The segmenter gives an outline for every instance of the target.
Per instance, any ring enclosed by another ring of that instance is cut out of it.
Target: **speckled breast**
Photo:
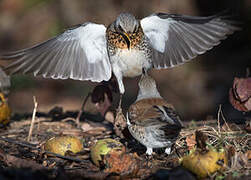
[[[123,76],[128,77],[133,77],[138,76],[142,74],[142,68],[147,68],[147,69],[151,67],[151,54],[152,52],[148,42],[146,38],[143,33],[142,29],[140,29],[140,31],[136,33],[134,33],[128,34],[130,38],[130,46],[129,48],[126,42],[121,35],[120,35],[108,30],[107,33],[108,47],[108,51],[111,63],[114,69],[115,68],[119,68],[123,75]]]

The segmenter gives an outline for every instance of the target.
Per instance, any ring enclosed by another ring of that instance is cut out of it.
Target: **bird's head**
[[[161,97],[158,91],[157,87],[156,82],[152,77],[147,74],[147,72],[143,72],[140,80],[138,84],[139,86],[139,90],[137,100],[149,98],[161,98]]]
[[[121,13],[114,22],[111,27],[114,32],[121,35],[125,41],[127,45],[128,49],[130,49],[131,43],[131,35],[138,32],[139,30],[140,25],[138,20],[132,14],[126,13]]]
[[[129,33],[134,33],[138,31],[139,26],[139,22],[132,14],[128,13],[121,13],[117,18],[115,22],[115,29],[117,32],[131,34]]]

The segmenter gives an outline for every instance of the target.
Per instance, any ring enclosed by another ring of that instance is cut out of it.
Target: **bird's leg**
[[[119,104],[117,110],[116,117],[114,121],[114,130],[117,136],[124,138],[124,136],[122,132],[125,129],[126,125],[126,120],[123,114],[121,106],[122,104],[122,95],[124,94],[125,90],[123,83],[123,75],[121,71],[120,72],[120,67],[117,66],[119,65],[115,63],[113,66],[113,72],[117,80],[118,86],[119,86],[120,96]]]
[[[114,74],[117,80],[118,85],[119,87],[120,95],[119,104],[117,110],[117,115],[122,113],[122,107],[121,109],[122,103],[122,97],[125,91],[125,89],[123,83],[123,78],[122,73],[115,68],[114,71],[115,71]]]
[[[119,89],[120,94],[124,94],[125,90],[123,82],[123,75],[121,71],[120,72],[120,68],[116,62],[113,66],[113,72],[115,77],[116,77]]]
[[[120,94],[119,104],[117,110],[117,115],[122,113],[122,107],[121,109],[122,101],[122,97],[125,91],[125,89],[123,83],[123,77],[121,72],[117,70],[120,68],[115,68],[113,69],[114,73],[115,77],[116,77],[119,88]]]

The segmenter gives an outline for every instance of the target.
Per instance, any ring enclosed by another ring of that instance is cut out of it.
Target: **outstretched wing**
[[[111,79],[111,66],[107,52],[106,37],[105,38],[106,28],[104,25],[89,23],[85,23],[73,29],[70,29],[59,35],[47,41],[29,48],[1,55],[0,54],[0,59],[7,60],[15,60],[6,68],[11,74],[20,73],[32,73],[35,75],[41,75],[45,77],[57,79],[67,79],[69,78],[77,80],[89,80],[97,82]]]
[[[236,22],[229,20],[229,17],[221,15],[218,15],[206,17],[186,16],[182,15],[158,13],[159,14],[154,14],[144,18],[140,22],[142,27],[145,34],[149,39],[152,46],[154,50],[153,55],[153,64],[155,68],[167,68],[176,66],[190,60],[212,48],[220,43],[220,41],[224,39],[235,31],[241,29],[236,26]]]

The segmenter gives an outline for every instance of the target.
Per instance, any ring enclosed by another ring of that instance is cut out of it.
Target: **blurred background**
[[[234,77],[245,77],[247,68],[251,66],[251,0],[185,0],[181,1],[173,0],[97,0],[93,1],[81,0],[0,0],[0,53],[18,49],[25,48],[48,39],[62,32],[69,27],[88,21],[105,24],[107,26],[122,12],[131,12],[139,19],[156,12],[174,13],[192,15],[211,15],[227,9],[232,13],[238,15],[237,19],[242,21],[243,31],[237,32],[212,50],[188,63],[178,67],[170,69],[158,71],[152,71],[152,74],[156,80],[161,94],[176,107],[183,120],[197,120],[208,119],[216,116],[220,104],[222,104],[224,114],[227,119],[237,119],[242,117],[242,114],[233,109],[228,100],[228,93]],[[69,80],[57,80],[45,79],[37,77],[35,78],[31,75],[16,75],[11,78],[12,85],[9,97],[9,102],[14,112],[31,112],[33,109],[33,96],[36,96],[39,106],[38,110],[46,112],[55,106],[61,106],[66,110],[78,110],[81,106],[83,98],[92,90],[95,85],[94,83]],[[135,100],[137,93],[137,82],[139,78],[124,79],[126,87],[126,93],[123,99],[123,107],[126,109]]]

